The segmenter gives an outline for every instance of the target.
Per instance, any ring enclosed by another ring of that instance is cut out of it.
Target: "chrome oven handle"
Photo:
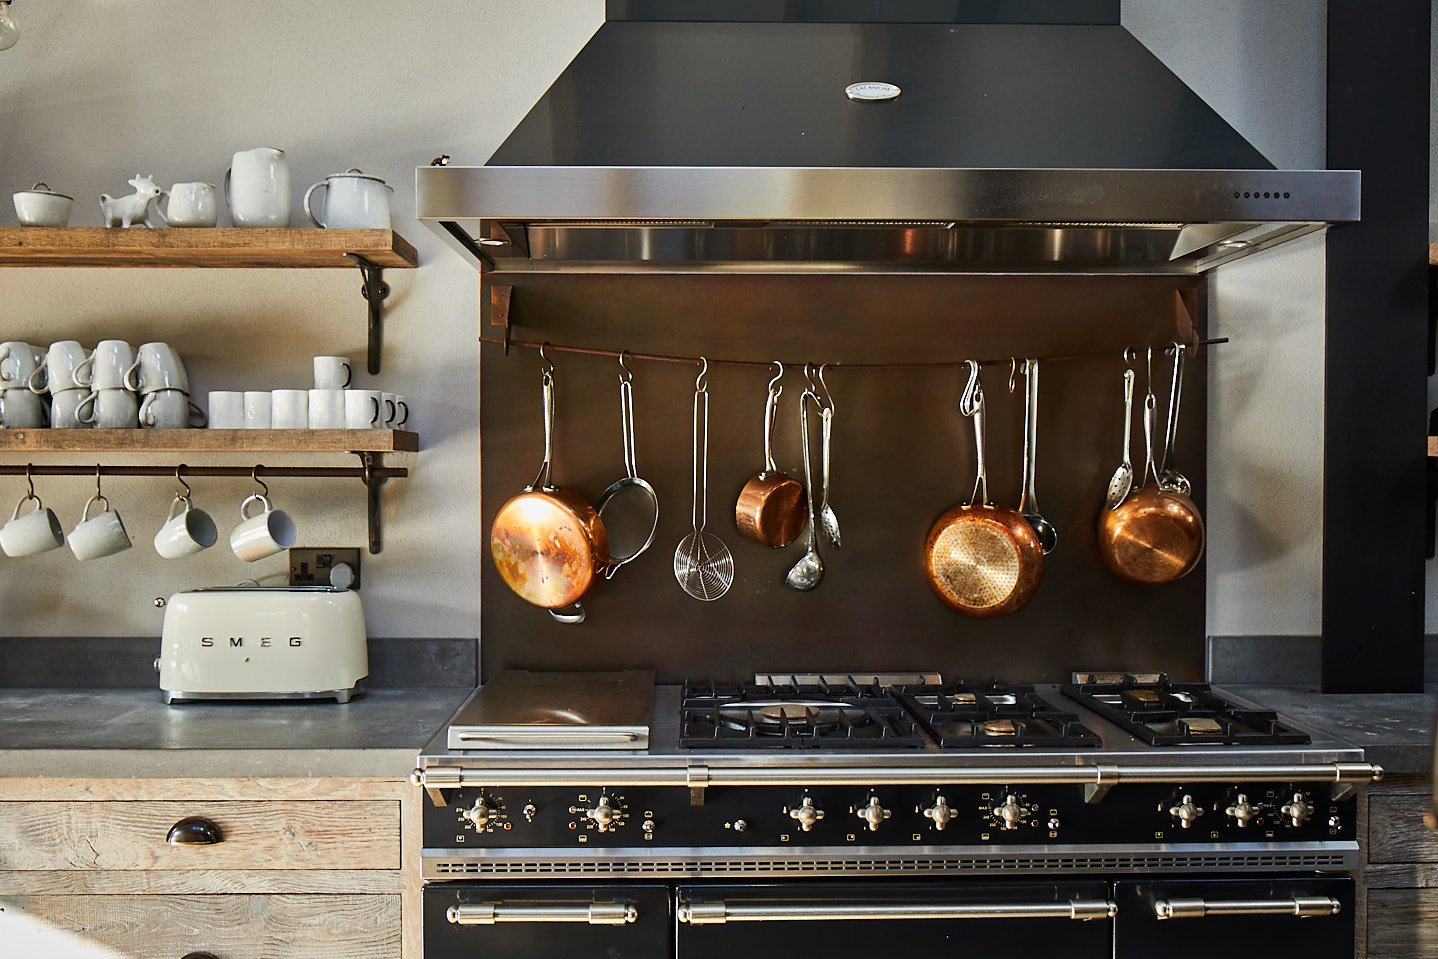
[[[451,923],[461,925],[489,925],[501,922],[568,923],[585,923],[593,925],[622,925],[635,922],[638,917],[637,908],[630,902],[608,903],[544,904],[520,902],[484,902],[451,906],[446,911],[446,919]]]
[[[902,919],[924,920],[945,919],[1018,919],[1061,918],[1087,920],[1112,918],[1117,913],[1117,904],[1106,900],[1076,900],[1067,902],[952,904],[916,903],[890,903],[846,906],[800,903],[729,904],[722,900],[713,900],[700,903],[682,902],[679,907],[679,921],[696,925],[743,921],[814,921]]]
[[[1289,915],[1301,917],[1329,916],[1336,915],[1341,911],[1341,904],[1337,899],[1323,896],[1295,896],[1286,899],[1264,900],[1234,900],[1210,901],[1199,898],[1158,900],[1153,904],[1156,917],[1161,920],[1172,919],[1202,918],[1208,916],[1257,915]]]

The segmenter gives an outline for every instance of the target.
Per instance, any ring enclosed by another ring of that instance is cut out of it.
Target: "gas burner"
[[[1063,746],[1096,747],[1102,744],[1100,738],[1081,723],[1076,713],[1060,712],[1040,696],[1032,685],[955,683],[935,686],[900,687],[894,691],[895,696],[942,748],[1009,748],[1021,746]]]
[[[682,696],[680,746],[691,748],[923,748],[924,740],[916,725],[879,682],[864,683],[846,678],[840,683],[817,677],[815,682],[784,684],[685,684]]]
[[[842,724],[858,727],[867,721],[864,711],[858,708],[848,708],[830,701],[775,700],[768,702],[761,701],[719,706],[716,711],[721,723],[727,727],[739,730],[753,729],[759,735],[784,735],[791,730],[816,734],[831,732]]]
[[[1273,711],[1240,707],[1214,692],[1208,683],[1174,683],[1164,674],[1074,673],[1073,682],[1062,687],[1063,693],[1151,745],[1306,745],[1312,741],[1306,733],[1282,723]]]

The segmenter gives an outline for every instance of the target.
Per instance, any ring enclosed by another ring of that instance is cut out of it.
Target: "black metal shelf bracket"
[[[359,452],[363,472],[361,477],[366,489],[367,532],[369,541],[368,548],[370,555],[379,554],[382,550],[380,489],[387,474],[382,468],[382,454],[371,452]]]
[[[346,253],[345,257],[357,265],[362,275],[361,294],[368,303],[368,346],[367,369],[370,374],[380,373],[383,333],[383,303],[390,293],[390,287],[383,279],[383,268],[367,261],[359,255]]]

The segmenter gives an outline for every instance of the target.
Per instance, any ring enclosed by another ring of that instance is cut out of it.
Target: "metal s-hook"
[[[772,397],[776,399],[782,395],[782,385],[778,385],[776,390],[776,384],[780,384],[784,371],[784,367],[780,361],[776,360],[771,363],[776,367],[778,371],[774,377],[768,382],[768,391]]]
[[[824,377],[824,371],[828,364],[820,364],[816,373],[819,386],[822,390],[823,396],[818,398],[822,401],[823,408],[828,410],[831,416],[836,411],[836,407],[833,401],[831,392]]]
[[[190,486],[182,477],[181,472],[187,464],[182,464],[177,465],[175,472],[175,477],[178,483],[182,486],[184,491],[181,495],[184,499],[189,500],[192,496],[192,491]]]
[[[1131,347],[1126,347],[1122,353],[1122,357],[1126,366],[1131,368],[1137,363],[1139,358],[1137,350]]]
[[[547,353],[550,344],[547,341],[539,347],[539,355],[542,362],[542,372],[543,378],[547,379],[552,378],[555,368]]]
[[[709,371],[707,358],[700,356],[701,370],[695,381],[695,389],[697,393],[707,393],[707,376]]]
[[[252,469],[252,480],[256,482],[261,488],[263,496],[268,497],[270,493],[267,485],[259,476],[259,471],[263,465],[258,464]]]
[[[1016,377],[1018,368],[1017,359],[1012,356],[1010,360],[1011,366],[1007,384],[1008,393],[1012,395],[1016,389]]]
[[[38,499],[35,494],[32,471],[33,469],[33,464],[27,463],[26,469],[27,493],[26,500],[33,500]]]
[[[980,379],[980,364],[976,361],[971,359],[964,361],[969,370],[969,377],[960,400],[960,412],[965,416],[973,416],[983,407],[983,397]]]
[[[96,490],[95,497],[104,499],[101,488],[101,465],[97,464],[95,468]]]
[[[629,368],[626,361],[627,354],[627,350],[621,350],[618,357],[618,363],[620,368],[619,379],[621,384],[631,384],[633,377],[632,372]]]

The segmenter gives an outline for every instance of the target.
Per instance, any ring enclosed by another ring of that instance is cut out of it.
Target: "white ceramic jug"
[[[318,226],[325,228],[390,229],[389,195],[394,191],[380,178],[368,175],[357,169],[352,168],[345,173],[332,175],[310,186],[305,193],[302,204],[309,219]],[[311,207],[311,195],[322,186],[326,190],[320,217],[316,216]]]
[[[282,150],[262,147],[236,153],[224,179],[224,190],[234,225],[238,227],[289,227],[291,213],[290,177],[287,161]]]

